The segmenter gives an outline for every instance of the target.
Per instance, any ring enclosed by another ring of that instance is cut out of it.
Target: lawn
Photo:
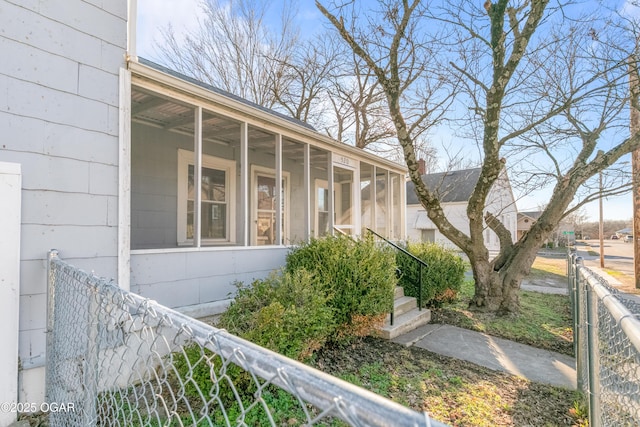
[[[582,400],[576,391],[531,382],[522,378],[495,371],[470,363],[437,355],[416,347],[407,347],[377,338],[368,338],[347,347],[322,349],[312,363],[317,368],[419,411],[426,411],[433,418],[453,426],[561,426],[580,425],[580,417],[585,411],[577,402]]]

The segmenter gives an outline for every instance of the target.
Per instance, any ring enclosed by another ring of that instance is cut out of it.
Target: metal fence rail
[[[640,321],[637,317],[640,312],[640,306],[636,300],[610,286],[600,277],[584,266],[580,257],[570,253],[568,264],[568,284],[574,322],[574,345],[577,364],[578,386],[589,397],[589,416],[590,426],[633,426],[640,425]]]
[[[49,413],[50,426],[217,426],[344,425],[363,426],[445,426],[427,416],[280,355],[119,288],[113,283],[78,270],[59,259],[54,250],[49,257],[49,280],[46,399],[63,409]]]

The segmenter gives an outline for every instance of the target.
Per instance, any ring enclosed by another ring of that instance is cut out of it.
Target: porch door
[[[283,244],[287,239],[287,224],[286,219],[287,195],[286,191],[287,185],[287,179],[284,175],[281,189],[282,199],[282,242],[276,242],[276,182],[274,174],[262,172],[256,172],[254,176],[255,189],[254,210],[253,215],[254,221],[254,227],[252,241],[252,245],[278,245]]]
[[[352,170],[334,166],[334,211],[335,209],[334,224],[335,228],[346,234],[351,235],[355,234],[354,223],[355,218],[354,211],[354,173]]]
[[[334,166],[333,207],[334,228],[345,234],[352,235],[356,234],[355,223],[356,219],[355,210],[355,194],[354,171],[340,167]],[[328,200],[329,196],[328,185],[327,181],[321,180],[316,180],[315,231],[316,238],[332,232],[329,228],[329,205]]]

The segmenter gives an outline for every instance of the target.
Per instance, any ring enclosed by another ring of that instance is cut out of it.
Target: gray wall
[[[131,257],[132,282],[131,291],[170,307],[181,307],[218,301],[233,297],[237,288],[232,284],[237,280],[249,284],[256,279],[266,277],[273,271],[284,265],[285,257],[288,249],[283,247],[235,247],[231,248],[210,248],[199,251],[183,250],[175,252],[133,253]]]
[[[0,161],[20,163],[23,174],[22,186],[20,324],[20,359],[25,368],[41,366],[44,361],[46,297],[46,253],[51,248],[58,248],[62,258],[102,275],[115,277],[117,272],[117,237],[119,70],[124,65],[127,25],[127,2],[123,0],[85,0],[14,1],[0,0],[1,23],[0,48],[4,58],[0,63]],[[22,372],[20,401],[37,401],[43,399],[43,368]]]

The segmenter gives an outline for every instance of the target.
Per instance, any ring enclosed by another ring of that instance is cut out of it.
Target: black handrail
[[[422,260],[414,255],[410,253],[405,249],[392,242],[369,228],[366,228],[366,230],[381,239],[394,248],[399,251],[408,256],[412,259],[419,264],[418,287],[418,308],[420,312],[422,309],[422,275],[423,267],[428,267],[427,263]],[[391,313],[391,324],[393,324],[393,310]]]

